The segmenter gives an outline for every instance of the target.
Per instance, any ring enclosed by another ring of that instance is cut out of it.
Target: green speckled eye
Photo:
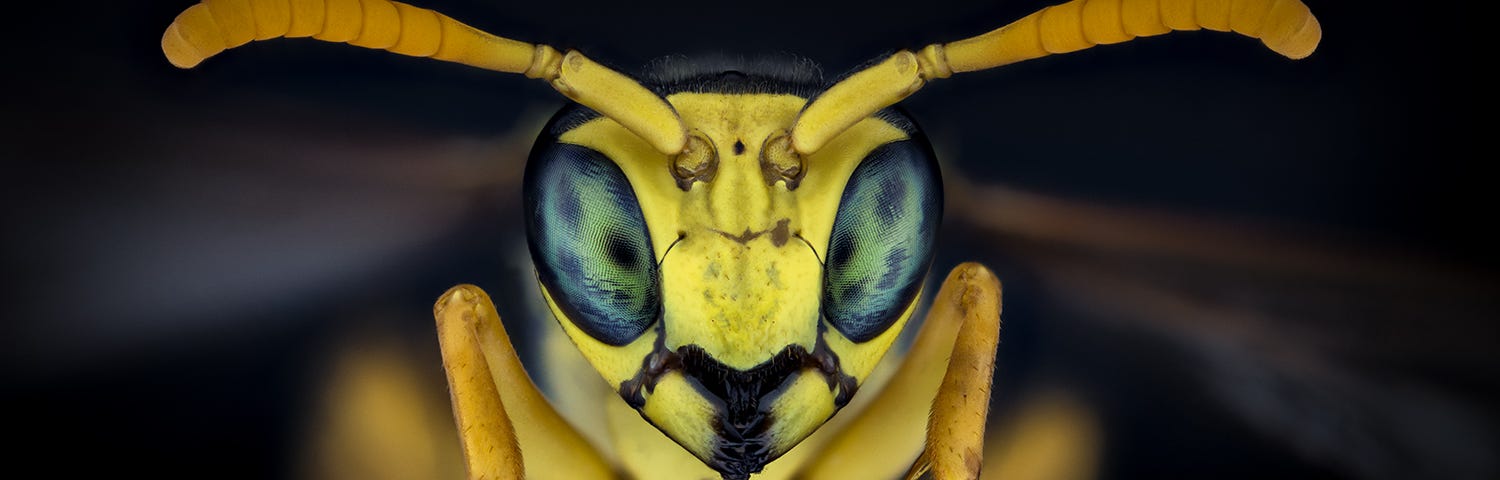
[[[657,267],[646,225],[632,187],[618,166],[598,151],[576,145],[552,143],[533,152],[523,183],[529,244],[540,281],[571,322],[592,337],[611,345],[625,345],[641,335],[658,317],[661,305]]]
[[[915,298],[932,259],[934,239],[941,215],[942,195],[938,172],[929,147],[920,141],[908,140],[883,145],[868,155],[854,171],[843,193],[832,231],[826,262],[822,309],[830,324],[853,342],[868,341],[888,329]]]

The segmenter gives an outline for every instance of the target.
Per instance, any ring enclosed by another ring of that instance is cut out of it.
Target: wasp
[[[944,198],[936,157],[918,123],[897,104],[932,81],[1050,55],[1182,30],[1234,31],[1294,60],[1311,55],[1322,35],[1316,17],[1298,0],[1076,0],[1046,8],[980,36],[893,53],[829,83],[795,65],[763,70],[683,70],[630,77],[581,54],[491,35],[431,10],[388,0],[206,0],[183,11],[163,34],[162,48],[171,63],[183,68],[253,40],[303,36],[539,78],[571,100],[544,126],[528,160],[523,183],[527,239],[541,293],[559,328],[612,393],[594,402],[610,433],[605,448],[589,440],[543,396],[524,369],[489,297],[475,285],[456,286],[437,300],[434,311],[456,421],[470,478],[751,478],[978,478],[1000,325],[1001,287],[995,275],[981,264],[961,264],[946,276],[922,322],[914,322],[930,266]],[[875,385],[876,370],[908,324],[922,325],[899,365]],[[572,382],[592,382],[591,374],[554,373]],[[858,411],[834,417],[858,398]]]

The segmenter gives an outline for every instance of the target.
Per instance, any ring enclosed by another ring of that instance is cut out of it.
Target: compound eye
[[[854,171],[843,193],[834,223],[826,260],[822,307],[824,315],[835,329],[854,342],[869,341],[887,330],[914,301],[931,262],[936,231],[941,217],[942,195],[937,167],[927,146],[912,139],[883,145],[870,153]]]
[[[598,151],[576,145],[553,143],[536,151],[528,163],[523,189],[527,214],[528,242],[540,281],[568,320],[590,336],[612,346],[625,345],[639,337],[658,317],[661,306],[657,265],[640,205],[627,178],[616,164]]]

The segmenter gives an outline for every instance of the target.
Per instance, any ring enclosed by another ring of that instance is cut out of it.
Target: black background
[[[302,39],[251,43],[184,72],[168,65],[158,49],[161,32],[188,2],[71,2],[17,7],[5,32],[4,185],[4,373],[9,433],[44,472],[83,476],[135,472],[165,477],[279,478],[293,475],[316,376],[331,345],[371,324],[402,332],[438,371],[428,307],[448,285],[469,281],[497,293],[525,287],[516,191],[484,188],[518,172],[519,166],[485,164],[499,138],[529,138],[562,99],[541,82],[433,61]],[[1084,393],[1105,417],[1107,478],[1212,477],[1407,478],[1432,475],[1481,478],[1495,472],[1492,402],[1496,256],[1491,178],[1479,165],[1489,157],[1487,77],[1476,68],[1494,57],[1475,43],[1472,13],[1399,2],[1313,2],[1325,39],[1312,58],[1289,62],[1243,36],[1185,31],[934,82],[904,104],[930,135],[947,168],[974,184],[996,184],[1068,199],[1279,229],[1376,252],[1373,262],[1412,261],[1425,266],[1383,290],[1330,288],[1314,312],[1294,312],[1305,328],[1349,340],[1341,364],[1354,377],[1413,387],[1468,406],[1454,412],[1462,433],[1422,419],[1438,405],[1402,404],[1369,411],[1340,399],[1270,416],[1304,415],[1316,424],[1328,405],[1366,428],[1372,448],[1306,448],[1305,432],[1277,434],[1183,377],[1194,356],[1163,346],[1189,342],[1080,314],[1027,256],[1039,250],[995,247],[959,221],[945,231],[936,270],[973,258],[994,265],[1008,284],[1000,386],[1062,382]],[[497,35],[578,50],[629,73],[662,56],[798,54],[819,62],[830,77],[895,48],[914,48],[979,34],[1047,5],[1036,1],[875,3],[520,2],[414,1]],[[1276,277],[1236,283],[1248,295],[1281,293]],[[1098,252],[1070,255],[1071,261],[1110,260]],[[1237,276],[1237,272],[1193,272],[1183,278]],[[1424,345],[1417,351],[1390,348],[1410,338]],[[1456,288],[1466,300],[1456,307],[1445,299]],[[1015,399],[1001,386],[997,409]],[[1480,448],[1481,459],[1446,447]],[[1420,423],[1430,440],[1407,435]],[[1390,300],[1411,308],[1385,312]],[[1361,324],[1366,315],[1394,321]]]

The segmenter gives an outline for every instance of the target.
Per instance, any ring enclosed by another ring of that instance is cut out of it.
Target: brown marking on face
[[[729,234],[729,233],[717,230],[713,230],[726,238],[727,238],[741,244],[746,244],[750,241],[755,239],[766,233],[766,231],[756,232],[751,232],[747,227],[744,232],[738,235]]]
[[[772,242],[775,247],[782,247],[790,240],[791,236],[789,228],[790,220],[784,218],[777,221],[776,225],[772,228],[760,231],[752,231],[747,227],[741,234],[733,234],[718,230],[713,231],[737,243],[745,244],[762,236],[769,234]]]
[[[772,244],[776,247],[780,247],[786,244],[790,237],[789,226],[789,219],[780,219],[777,223],[775,227],[770,231]]]

